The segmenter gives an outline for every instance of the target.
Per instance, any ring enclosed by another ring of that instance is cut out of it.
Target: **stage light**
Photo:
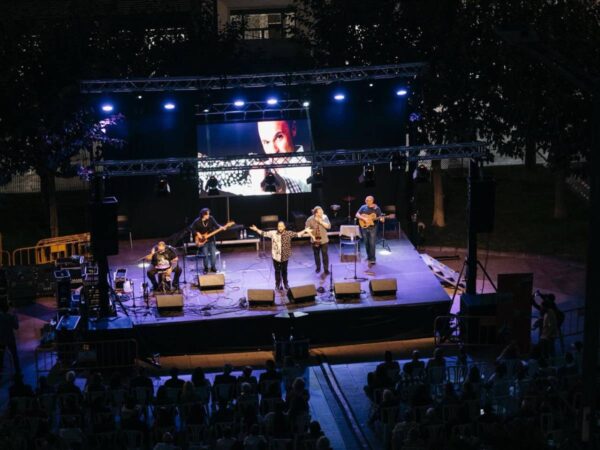
[[[339,102],[346,100],[345,99],[345,94],[339,92],[335,94],[334,95],[333,99]]]
[[[403,96],[407,95],[408,91],[406,89],[402,88],[396,91],[396,95],[399,96]]]
[[[267,99],[267,104],[272,106],[277,104],[278,103],[278,99],[273,97]]]
[[[310,106],[310,102],[308,101],[304,101],[302,104],[302,106],[306,108]]]
[[[106,103],[101,106],[102,111],[107,112],[111,112],[114,110],[114,106],[112,104]]]
[[[173,110],[177,107],[176,106],[173,102],[167,102],[163,104],[163,108],[166,110]]]
[[[421,119],[421,115],[419,113],[413,112],[409,115],[409,121],[412,122],[416,122],[420,120]]]
[[[239,99],[234,101],[234,105],[237,107],[243,107],[245,104],[246,103],[242,100]]]
[[[208,113],[209,111],[208,107],[207,109],[206,107],[203,111],[204,113]]]
[[[359,176],[358,181],[364,185],[364,187],[374,187],[376,183],[375,182],[375,170],[373,165],[369,164],[363,167],[363,173]]]
[[[323,170],[321,167],[316,167],[318,168],[313,169],[312,175],[306,179],[307,184],[312,184],[313,186],[314,187],[319,188],[323,186],[324,179]]]
[[[138,95],[137,98],[137,99],[141,99],[144,97],[142,95]]]
[[[220,194],[219,188],[220,184],[216,177],[213,175],[214,176],[210,176],[206,183],[206,189],[209,196],[215,196]]]
[[[170,186],[168,180],[168,178],[164,175],[159,175],[157,182],[156,189],[157,195],[161,196],[165,196],[170,194],[171,192]]]
[[[430,177],[430,173],[428,168],[427,166],[423,164],[419,164],[413,173],[413,179],[417,182],[428,182]]]
[[[375,85],[373,83],[368,83],[370,84],[367,86],[372,87]]]
[[[268,172],[263,181],[261,184],[265,192],[271,192],[273,193],[277,191],[277,181],[275,176],[272,172]]]
[[[392,156],[390,163],[390,170],[394,170],[404,172],[406,171],[407,162],[407,158],[405,154],[401,153],[394,153]]]

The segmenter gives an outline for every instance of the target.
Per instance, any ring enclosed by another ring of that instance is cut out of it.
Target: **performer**
[[[210,263],[210,272],[217,272],[216,267],[216,240],[214,236],[212,236],[201,245],[197,238],[199,233],[201,236],[218,230],[222,231],[226,229],[219,224],[211,214],[210,208],[204,208],[200,210],[199,217],[192,223],[191,228],[195,235],[196,244],[200,245],[200,251],[203,256],[204,274],[208,273],[209,269],[209,261]]]
[[[367,254],[368,265],[370,267],[376,263],[376,257],[377,221],[383,221],[384,217],[380,208],[375,204],[373,196],[367,196],[365,199],[365,204],[361,206],[355,216],[359,221],[365,241],[365,246]]]
[[[156,273],[164,273],[164,281],[171,283],[171,274],[174,273],[174,277],[172,285],[173,289],[179,289],[179,280],[181,273],[181,269],[178,265],[178,257],[173,247],[167,246],[164,241],[160,241],[152,250],[151,255],[151,268],[147,270],[147,275],[151,282],[153,290],[157,290],[159,286],[156,277]]]
[[[328,243],[329,241],[327,231],[331,228],[331,224],[328,218],[324,213],[323,209],[319,206],[315,206],[312,210],[312,214],[306,221],[305,227],[312,229],[311,244],[312,242],[316,269],[315,272],[319,273],[321,269],[321,256],[325,275],[329,274]]]
[[[293,237],[302,237],[306,235],[312,236],[311,230],[307,228],[298,233],[287,230],[284,222],[280,221],[277,225],[277,230],[269,231],[263,231],[259,229],[254,225],[249,228],[262,236],[272,239],[272,256],[275,272],[276,286],[276,290],[282,290],[281,282],[283,281],[283,286],[286,290],[289,289],[287,272],[288,262],[291,255],[291,241]]]

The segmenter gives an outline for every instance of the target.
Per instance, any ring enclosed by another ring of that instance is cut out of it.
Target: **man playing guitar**
[[[219,225],[213,216],[211,216],[209,208],[204,208],[200,210],[199,217],[192,223],[191,228],[194,234],[194,239],[199,249],[203,256],[204,274],[208,273],[209,269],[209,256],[210,258],[210,272],[217,272],[216,267],[216,241],[213,233],[207,240],[205,236],[216,231],[222,231],[226,229],[226,227]]]
[[[384,216],[381,210],[374,202],[374,196],[367,196],[365,199],[365,204],[361,206],[355,216],[359,221],[365,241],[365,246],[367,254],[368,265],[370,267],[376,263],[376,249],[377,229],[376,225],[377,221],[384,221]]]
[[[327,231],[331,228],[331,224],[328,218],[324,213],[322,207],[318,206],[315,206],[312,211],[312,215],[306,220],[305,228],[310,228],[313,232],[311,239],[316,267],[315,272],[319,273],[321,269],[321,255],[323,264],[324,271],[325,275],[329,274],[328,243],[329,241]]]

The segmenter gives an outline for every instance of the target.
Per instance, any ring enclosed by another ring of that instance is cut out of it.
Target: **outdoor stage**
[[[123,296],[122,307],[117,306],[118,315],[124,319],[125,311],[132,322],[131,337],[136,338],[143,353],[190,354],[217,350],[272,348],[274,334],[279,338],[288,338],[292,319],[275,317],[281,313],[302,311],[309,315],[294,319],[294,338],[305,337],[314,345],[385,339],[403,339],[431,336],[434,318],[450,311],[450,299],[433,274],[407,239],[388,241],[390,252],[377,245],[377,265],[368,270],[363,249],[357,267],[357,276],[368,279],[361,283],[362,292],[360,299],[337,301],[330,289],[330,276],[315,273],[312,249],[307,240],[295,240],[289,265],[289,286],[312,284],[325,291],[317,294],[316,303],[291,304],[284,293],[276,292],[275,306],[248,307],[244,302],[248,289],[273,289],[275,283],[269,241],[266,247],[266,254],[257,251],[254,245],[221,247],[221,266],[225,275],[225,289],[218,292],[202,292],[198,289],[195,257],[186,257],[185,277],[180,278],[185,303],[182,311],[161,313],[157,310],[155,298],[151,294],[148,308],[140,293],[143,271],[137,260],[147,254],[156,240],[134,241],[132,250],[127,242],[121,242],[120,254],[110,258],[111,272],[124,267],[134,284],[135,300]],[[353,281],[354,269],[351,246],[344,246],[342,262],[339,244],[335,237],[329,246],[330,262],[333,266],[333,282]],[[393,278],[397,280],[398,291],[395,297],[374,297],[369,293],[369,279]],[[127,323],[127,320],[112,320],[116,323]],[[202,260],[198,266],[202,271]]]

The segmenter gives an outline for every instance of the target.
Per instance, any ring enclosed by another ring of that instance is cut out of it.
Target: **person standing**
[[[305,228],[310,228],[314,234],[311,238],[316,268],[314,272],[319,273],[321,269],[321,257],[325,275],[329,274],[328,243],[329,241],[327,232],[331,229],[331,224],[328,218],[324,213],[323,209],[319,206],[315,206],[312,211],[312,215],[306,220]]]
[[[543,315],[541,328],[540,341],[543,354],[546,358],[555,356],[555,341],[558,336],[558,327],[557,316],[552,304],[551,301],[544,299],[541,304],[541,310]]]
[[[206,240],[202,237],[217,230],[225,230],[225,228],[219,224],[211,214],[210,208],[204,208],[200,210],[199,217],[192,223],[191,228],[194,233],[194,238],[197,245],[201,245],[199,250],[203,256],[204,274],[208,273],[210,264],[210,272],[217,272],[216,267],[216,253],[217,249],[215,235]]]
[[[277,230],[267,231],[263,231],[259,229],[254,225],[249,228],[260,235],[271,239],[272,243],[272,256],[275,273],[276,286],[276,290],[282,290],[281,282],[283,281],[283,286],[286,290],[289,289],[287,268],[289,259],[291,255],[291,241],[293,237],[302,237],[309,234],[312,238],[312,233],[310,229],[306,228],[300,232],[295,232],[287,230],[284,222],[280,221],[277,225]]]
[[[384,221],[381,209],[375,204],[373,196],[367,196],[365,199],[365,204],[360,207],[355,216],[361,224],[362,234],[365,240],[365,246],[367,254],[368,265],[370,267],[376,263],[376,253],[377,225],[377,221]]]
[[[2,303],[0,306],[0,373],[3,369],[4,359],[4,355],[6,348],[10,351],[14,365],[15,373],[20,373],[21,372],[16,343],[16,339],[14,331],[19,328],[18,317],[10,312],[7,303]]]

